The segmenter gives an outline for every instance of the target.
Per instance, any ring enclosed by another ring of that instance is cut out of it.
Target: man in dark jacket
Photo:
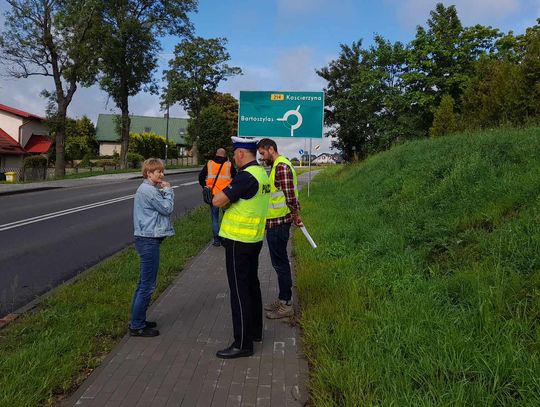
[[[208,161],[199,174],[199,183],[203,188],[206,186],[212,189],[213,196],[221,191],[230,184],[237,171],[228,159],[226,151],[224,148],[219,148],[214,158]],[[220,221],[219,223],[220,211],[219,207],[211,205],[210,208],[212,223],[212,229],[214,240],[213,246],[219,246],[221,245],[219,237]]]

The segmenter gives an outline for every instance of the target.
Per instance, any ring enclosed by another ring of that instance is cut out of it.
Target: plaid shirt
[[[300,209],[300,204],[295,194],[292,171],[287,164],[280,163],[276,166],[275,179],[275,187],[282,191],[285,195],[287,207],[292,211],[285,216],[266,220],[266,228],[271,228],[283,224],[293,222],[292,213],[297,213]]]

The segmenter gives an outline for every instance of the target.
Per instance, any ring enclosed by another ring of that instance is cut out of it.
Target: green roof
[[[166,136],[167,119],[162,117],[157,117],[130,115],[131,122],[130,125],[130,132],[139,133],[151,132],[164,137]],[[99,114],[96,129],[96,137],[99,142],[118,142],[119,137],[116,132],[115,118],[119,115],[111,114]],[[169,122],[168,135],[169,139],[180,145],[186,145],[185,137],[187,136],[187,131],[188,119],[170,117]]]

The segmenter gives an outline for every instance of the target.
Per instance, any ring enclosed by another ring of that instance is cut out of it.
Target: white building
[[[312,164],[317,165],[333,164],[337,164],[339,161],[337,155],[328,153],[323,153],[318,156],[312,161]]]
[[[1,104],[0,105],[0,171],[4,171],[21,168],[23,163],[23,159],[25,155],[33,153],[46,153],[50,148],[53,140],[48,137],[48,131],[44,124],[45,119],[39,116]]]

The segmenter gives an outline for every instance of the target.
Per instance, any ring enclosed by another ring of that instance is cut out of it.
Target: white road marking
[[[1,225],[0,226],[0,232],[38,222],[66,215],[91,209],[131,199],[136,195],[134,194],[124,196],[94,203],[50,213],[29,218]],[[190,182],[171,187],[175,189],[181,186],[190,186],[198,183],[198,181]]]

